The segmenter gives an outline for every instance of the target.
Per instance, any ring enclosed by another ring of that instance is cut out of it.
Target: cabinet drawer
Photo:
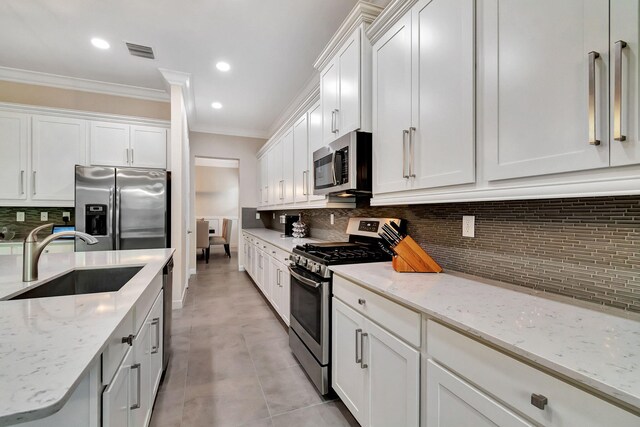
[[[638,417],[593,395],[463,335],[430,320],[427,324],[427,351],[430,358],[434,359],[514,409],[538,423],[549,427],[574,425],[587,426],[613,425],[618,426],[638,426]],[[543,395],[548,401],[542,410],[532,404],[532,394]]]
[[[420,347],[421,339],[420,340],[421,317],[419,313],[404,307],[347,280],[337,275],[334,275],[333,284],[333,294],[338,298],[352,307],[357,311],[367,316],[407,342],[416,347]]]
[[[145,290],[136,303],[134,307],[134,335],[137,334],[140,329],[143,325],[146,318],[153,304],[162,288],[163,281],[162,278],[162,272],[160,272],[152,281]]]
[[[122,338],[134,334],[134,330],[133,311],[130,311],[109,339],[107,346],[102,354],[102,381],[103,385],[109,384],[116,373],[122,361],[130,347],[129,344],[122,342]]]

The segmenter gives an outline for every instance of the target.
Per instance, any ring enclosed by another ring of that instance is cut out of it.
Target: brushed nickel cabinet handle
[[[359,340],[359,336],[362,332],[362,329],[359,328],[355,330],[355,363],[357,364],[361,364],[362,362],[362,357],[359,353],[359,342],[362,342]]]
[[[24,178],[25,172],[26,171],[22,170],[20,172],[20,181],[19,186],[20,186],[19,190],[21,195],[24,195],[25,193]]]
[[[594,145],[600,145],[600,140],[597,139],[597,123],[596,90],[596,59],[600,57],[599,53],[591,50],[588,54],[589,67],[588,65],[588,96],[589,128],[589,144]]]
[[[335,110],[332,110],[331,113],[331,132],[334,133],[335,133]]]
[[[135,369],[137,372],[137,398],[136,403],[130,406],[130,409],[139,409],[141,406],[141,363],[137,363],[132,365],[130,369],[133,370]]]
[[[358,304],[360,305],[364,305],[366,302],[366,300],[362,298],[359,298],[358,300]]]
[[[130,150],[131,154],[131,163],[133,166],[134,160],[134,149],[132,149]]]
[[[34,170],[32,173],[32,194],[35,195],[36,195],[36,175],[37,171]]]
[[[614,139],[616,141],[625,141],[626,137],[622,132],[622,117],[623,113],[622,100],[623,86],[622,77],[623,79],[622,70],[622,50],[627,47],[627,42],[620,40],[615,42],[614,87],[614,115],[613,119]]]
[[[152,346],[151,354],[155,354],[159,352],[160,340],[160,319],[161,318],[157,317],[152,319],[151,325],[156,327],[155,330],[155,345]]]
[[[406,161],[407,153],[407,138],[409,134],[409,130],[403,130],[402,143],[403,146],[402,151],[403,163],[402,170],[403,178],[408,179],[409,177],[409,172],[405,173],[405,171],[407,171]]]
[[[368,364],[364,363],[363,359],[364,339],[364,338],[368,336],[368,333],[362,333],[360,336],[360,348],[361,352],[360,357],[360,365],[361,369],[365,369],[368,368]]]
[[[543,395],[533,393],[532,395],[531,393],[531,404],[537,408],[543,410],[545,409],[545,407],[548,403],[548,398]]]
[[[416,128],[414,127],[410,127],[409,130],[409,150],[410,154],[409,165],[409,177],[415,178],[416,177],[414,169],[414,139]]]
[[[338,117],[339,109],[335,109],[335,128],[334,132],[337,133],[339,132],[338,123]]]

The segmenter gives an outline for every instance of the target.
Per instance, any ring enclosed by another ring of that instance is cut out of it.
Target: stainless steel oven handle
[[[305,277],[296,272],[290,267],[289,266],[289,270],[291,274],[294,278],[298,280],[302,283],[306,285],[317,289],[318,288],[322,285],[322,282],[316,282]]]

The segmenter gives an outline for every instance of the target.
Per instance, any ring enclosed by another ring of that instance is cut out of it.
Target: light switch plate
[[[48,212],[41,212],[40,219],[42,221],[48,221]]]
[[[285,224],[286,222],[286,216],[284,215],[280,215],[279,219],[281,224]]]
[[[256,213],[255,219],[258,220],[260,220],[260,213]]]
[[[462,236],[465,237],[471,237],[471,238],[475,237],[475,216],[463,216]]]
[[[17,212],[16,215],[16,221],[19,222],[24,222],[25,220],[25,213],[23,212]]]
[[[332,212],[330,215],[330,224],[333,225],[335,224],[335,216]]]

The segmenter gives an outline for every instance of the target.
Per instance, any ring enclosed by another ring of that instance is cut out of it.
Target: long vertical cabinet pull
[[[302,185],[303,195],[307,195],[307,172],[309,172],[305,170],[302,174]]]
[[[129,150],[127,147],[125,150],[126,163],[128,164],[130,163]]]
[[[368,364],[364,363],[364,355],[363,357],[364,349],[364,337],[368,337],[368,333],[362,333],[360,337],[360,352],[361,350],[360,357],[360,365],[361,369],[365,369],[368,368]]]
[[[152,319],[151,325],[156,327],[155,328],[155,345],[152,346],[151,354],[155,354],[159,352],[160,340],[160,319],[161,318],[157,317]]]
[[[595,74],[596,72],[595,67],[596,59],[600,56],[598,52],[592,51],[588,53],[589,66],[588,67],[588,96],[589,130],[589,144],[594,145],[600,145],[600,140],[597,139],[596,89],[596,78]]]
[[[35,195],[36,195],[36,171],[33,171],[32,174],[32,194]]]
[[[331,132],[334,133],[335,133],[335,110],[332,110],[331,113]]]
[[[134,163],[134,149],[130,149],[131,155],[131,165],[135,164]]]
[[[25,188],[24,183],[25,185],[24,178],[25,172],[26,171],[22,170],[20,172],[20,184],[19,182],[20,187],[19,190],[21,195],[24,195],[25,193]]]
[[[622,85],[623,85],[622,78],[623,78],[622,73],[622,50],[627,47],[627,42],[620,40],[615,42],[614,87],[614,108],[613,125],[614,141],[625,141],[626,137],[622,132]]]
[[[135,409],[139,409],[141,406],[141,366],[140,362],[135,364],[131,365],[131,370],[136,370],[137,372],[137,393],[136,391],[137,398],[136,403],[130,406],[130,409],[134,410]]]
[[[359,343],[363,342],[359,339],[359,335],[363,334],[362,333],[362,329],[359,328],[355,330],[355,363],[357,364],[361,364],[362,362],[361,347],[359,352]]]
[[[339,132],[338,123],[338,117],[339,109],[335,109],[335,128],[334,133],[338,133]]]
[[[410,127],[409,130],[409,151],[410,155],[409,164],[409,177],[413,178],[417,177],[416,176],[414,168],[414,150],[415,152],[414,145],[414,139],[416,128],[414,127]]]
[[[407,171],[406,159],[407,155],[407,138],[409,134],[409,130],[403,130],[402,142],[403,148],[402,146],[403,154],[403,165],[402,170],[403,178],[408,179],[409,179],[409,173],[405,171]]]

